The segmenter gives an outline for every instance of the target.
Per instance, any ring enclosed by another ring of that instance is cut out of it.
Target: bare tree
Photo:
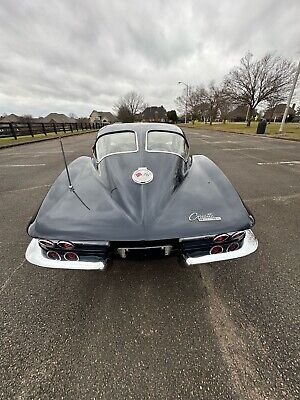
[[[193,124],[196,119],[200,119],[204,114],[206,110],[207,106],[205,103],[205,90],[203,86],[198,86],[194,88],[193,87],[189,87],[188,93],[185,89],[183,94],[175,99],[177,105],[180,112],[184,113],[187,107],[187,114],[191,119]]]
[[[295,65],[287,60],[273,54],[267,54],[259,60],[254,60],[252,55],[249,51],[240,61],[240,65],[234,68],[225,78],[225,85],[227,93],[234,103],[239,104],[245,104],[249,106],[247,125],[250,126],[252,116],[255,109],[261,102],[269,101],[272,97],[285,94],[289,87],[293,78],[293,73],[295,69]]]
[[[221,96],[221,89],[216,85],[212,82],[211,82],[208,87],[204,92],[204,100],[207,105],[207,114],[209,118],[209,122],[212,126],[212,122],[216,117],[218,110],[220,102]]]
[[[120,112],[125,115],[125,111],[129,112],[133,121],[135,120],[137,114],[145,109],[147,105],[144,101],[143,96],[133,91],[131,91],[124,96],[120,98],[116,104],[115,103],[114,108],[117,114]]]
[[[220,90],[219,94],[218,105],[218,110],[220,114],[221,119],[225,125],[225,123],[229,116],[229,114],[234,108],[234,106],[225,89],[222,87]]]
[[[281,93],[277,94],[274,94],[274,96],[268,100],[267,99],[266,105],[267,103],[267,110],[269,111],[267,121],[268,119],[268,125],[273,119],[274,115],[276,106],[282,101],[284,100],[284,95]]]
[[[33,116],[30,114],[25,114],[19,117],[19,122],[22,123],[29,123],[33,121]]]

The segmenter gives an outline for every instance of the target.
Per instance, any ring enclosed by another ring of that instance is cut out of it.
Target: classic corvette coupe
[[[254,224],[254,218],[230,182],[214,162],[203,155],[190,155],[187,138],[180,128],[173,125],[157,123],[110,124],[100,129],[93,147],[93,157],[81,156],[69,164],[53,184],[36,214],[29,223],[27,230],[32,239],[26,251],[26,259],[31,263],[40,267],[95,270],[104,270],[114,257],[166,256],[176,253],[186,266],[232,259],[248,255],[257,249],[258,243],[251,229]]]

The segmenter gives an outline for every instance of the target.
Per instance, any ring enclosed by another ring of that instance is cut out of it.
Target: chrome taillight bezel
[[[79,255],[78,257],[77,253],[73,252],[69,252],[71,251],[67,252],[64,254],[64,259],[67,261],[74,262],[79,261]],[[77,256],[76,257],[76,259],[72,260],[71,260],[67,258],[69,253],[70,254]]]
[[[52,260],[57,261],[61,261],[61,257],[59,253],[53,250],[49,250],[48,252],[47,250],[47,257]],[[57,258],[54,258],[50,257],[49,253],[53,253],[56,254]]]

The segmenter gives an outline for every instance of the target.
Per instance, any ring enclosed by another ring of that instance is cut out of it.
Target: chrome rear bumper
[[[32,264],[42,267],[58,269],[63,269],[86,270],[99,270],[104,271],[107,265],[105,261],[74,261],[56,260],[52,260],[44,256],[43,252],[38,243],[38,239],[32,239],[30,243],[27,248],[25,255],[27,261],[28,261]]]
[[[205,255],[198,257],[194,257],[184,256],[184,259],[187,265],[194,265],[214,262],[228,260],[243,257],[255,252],[258,247],[258,241],[255,237],[254,233],[250,230],[246,230],[246,234],[242,246],[237,250],[229,252],[225,252],[217,254]]]

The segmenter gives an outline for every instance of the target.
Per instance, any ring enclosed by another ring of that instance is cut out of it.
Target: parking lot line
[[[23,267],[24,264],[26,260],[24,258],[23,260],[13,271],[9,276],[1,287],[0,290],[0,295],[3,292],[10,282],[15,273],[22,267]]]
[[[37,156],[41,155],[56,154],[61,154],[61,151],[59,150],[55,151],[44,151],[38,152],[14,153],[1,153],[1,156],[22,156],[26,155]],[[65,153],[74,153],[74,151],[69,150],[65,150]]]
[[[18,189],[12,190],[10,190],[2,193],[13,193],[23,191],[33,190],[42,188],[51,186],[50,184],[47,184],[43,185],[31,187]]]
[[[256,198],[244,199],[245,203],[254,203],[258,202],[271,200],[276,201],[283,201],[287,200],[296,199],[300,197],[300,193],[294,193],[296,194],[285,195],[269,196],[265,196]]]
[[[289,165],[300,164],[300,161],[296,160],[298,161],[284,161],[268,162],[259,162],[256,164],[261,165],[279,165],[284,164],[282,165],[286,164]]]
[[[44,163],[40,163],[42,164],[0,164],[0,168],[3,167],[32,167],[43,166],[47,165]]]

